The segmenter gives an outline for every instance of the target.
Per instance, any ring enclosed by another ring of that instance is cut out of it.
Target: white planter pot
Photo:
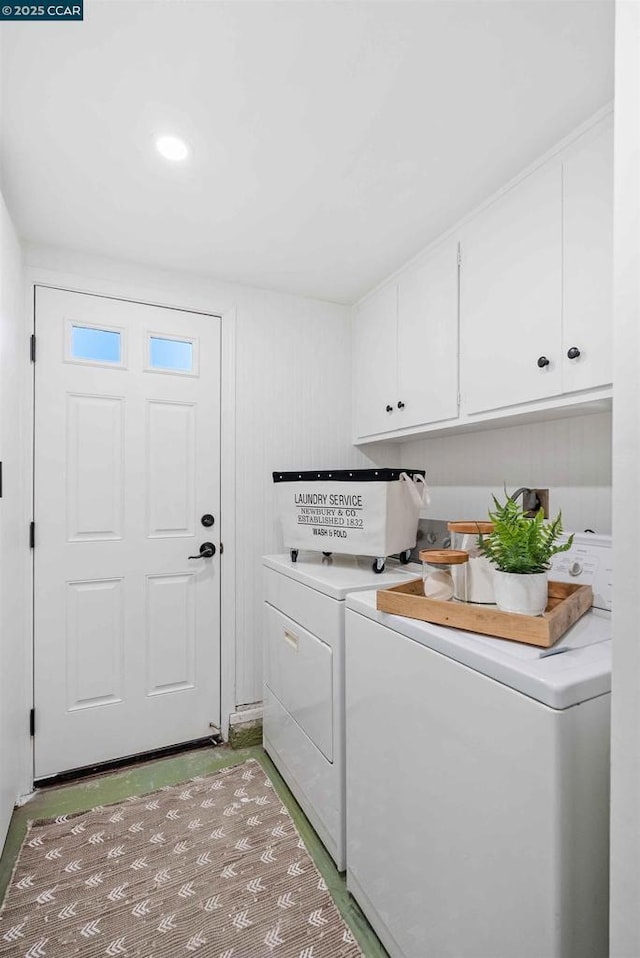
[[[526,574],[508,573],[495,570],[494,575],[495,598],[499,609],[508,612],[534,616],[543,614],[546,608],[548,597],[548,576],[547,572],[532,574]]]

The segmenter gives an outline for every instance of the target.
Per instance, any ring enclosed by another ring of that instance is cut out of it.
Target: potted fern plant
[[[561,512],[553,520],[545,523],[542,509],[532,518],[527,518],[523,510],[508,496],[503,504],[493,495],[495,509],[489,512],[489,516],[494,525],[494,531],[488,535],[480,535],[478,541],[480,551],[494,564],[494,579],[496,603],[501,610],[526,615],[541,615],[546,609],[548,593],[548,571],[551,559],[555,554],[569,550],[573,541],[573,535],[564,544],[558,541],[562,531]]]

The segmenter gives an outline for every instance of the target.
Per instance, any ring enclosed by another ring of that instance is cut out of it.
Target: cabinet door
[[[365,301],[356,311],[353,323],[352,350],[354,393],[353,403],[354,415],[354,434],[356,438],[372,435],[398,428],[396,361],[397,345],[397,286],[393,284],[383,288]]]
[[[563,314],[563,353],[564,359],[563,386],[565,392],[591,388],[608,384],[612,382],[612,323],[613,301],[612,277],[613,261],[613,142],[612,125],[609,120],[599,132],[566,160],[563,166],[563,251],[564,255]]]
[[[451,242],[438,249],[421,266],[407,272],[400,278],[398,290],[398,401],[402,404],[398,410],[395,426],[401,428],[455,418],[458,414],[458,279],[457,242]]]
[[[561,393],[562,218],[561,168],[538,170],[502,196],[471,222],[462,235],[462,261],[460,279],[461,351],[461,381],[462,403],[465,413],[475,413],[539,399]],[[540,368],[537,361],[544,356],[550,363]]]

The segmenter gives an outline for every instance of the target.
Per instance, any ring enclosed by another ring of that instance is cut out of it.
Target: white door
[[[207,736],[220,718],[219,536],[220,318],[48,288],[36,289],[34,573],[35,778]],[[192,558],[206,541],[216,546],[213,557]]]

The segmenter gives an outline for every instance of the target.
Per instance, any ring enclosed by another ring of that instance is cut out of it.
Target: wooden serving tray
[[[550,581],[548,605],[543,616],[528,616],[501,611],[497,607],[431,599],[424,596],[422,579],[417,579],[377,592],[377,610],[461,629],[547,648],[553,646],[572,625],[593,606],[592,586]]]

